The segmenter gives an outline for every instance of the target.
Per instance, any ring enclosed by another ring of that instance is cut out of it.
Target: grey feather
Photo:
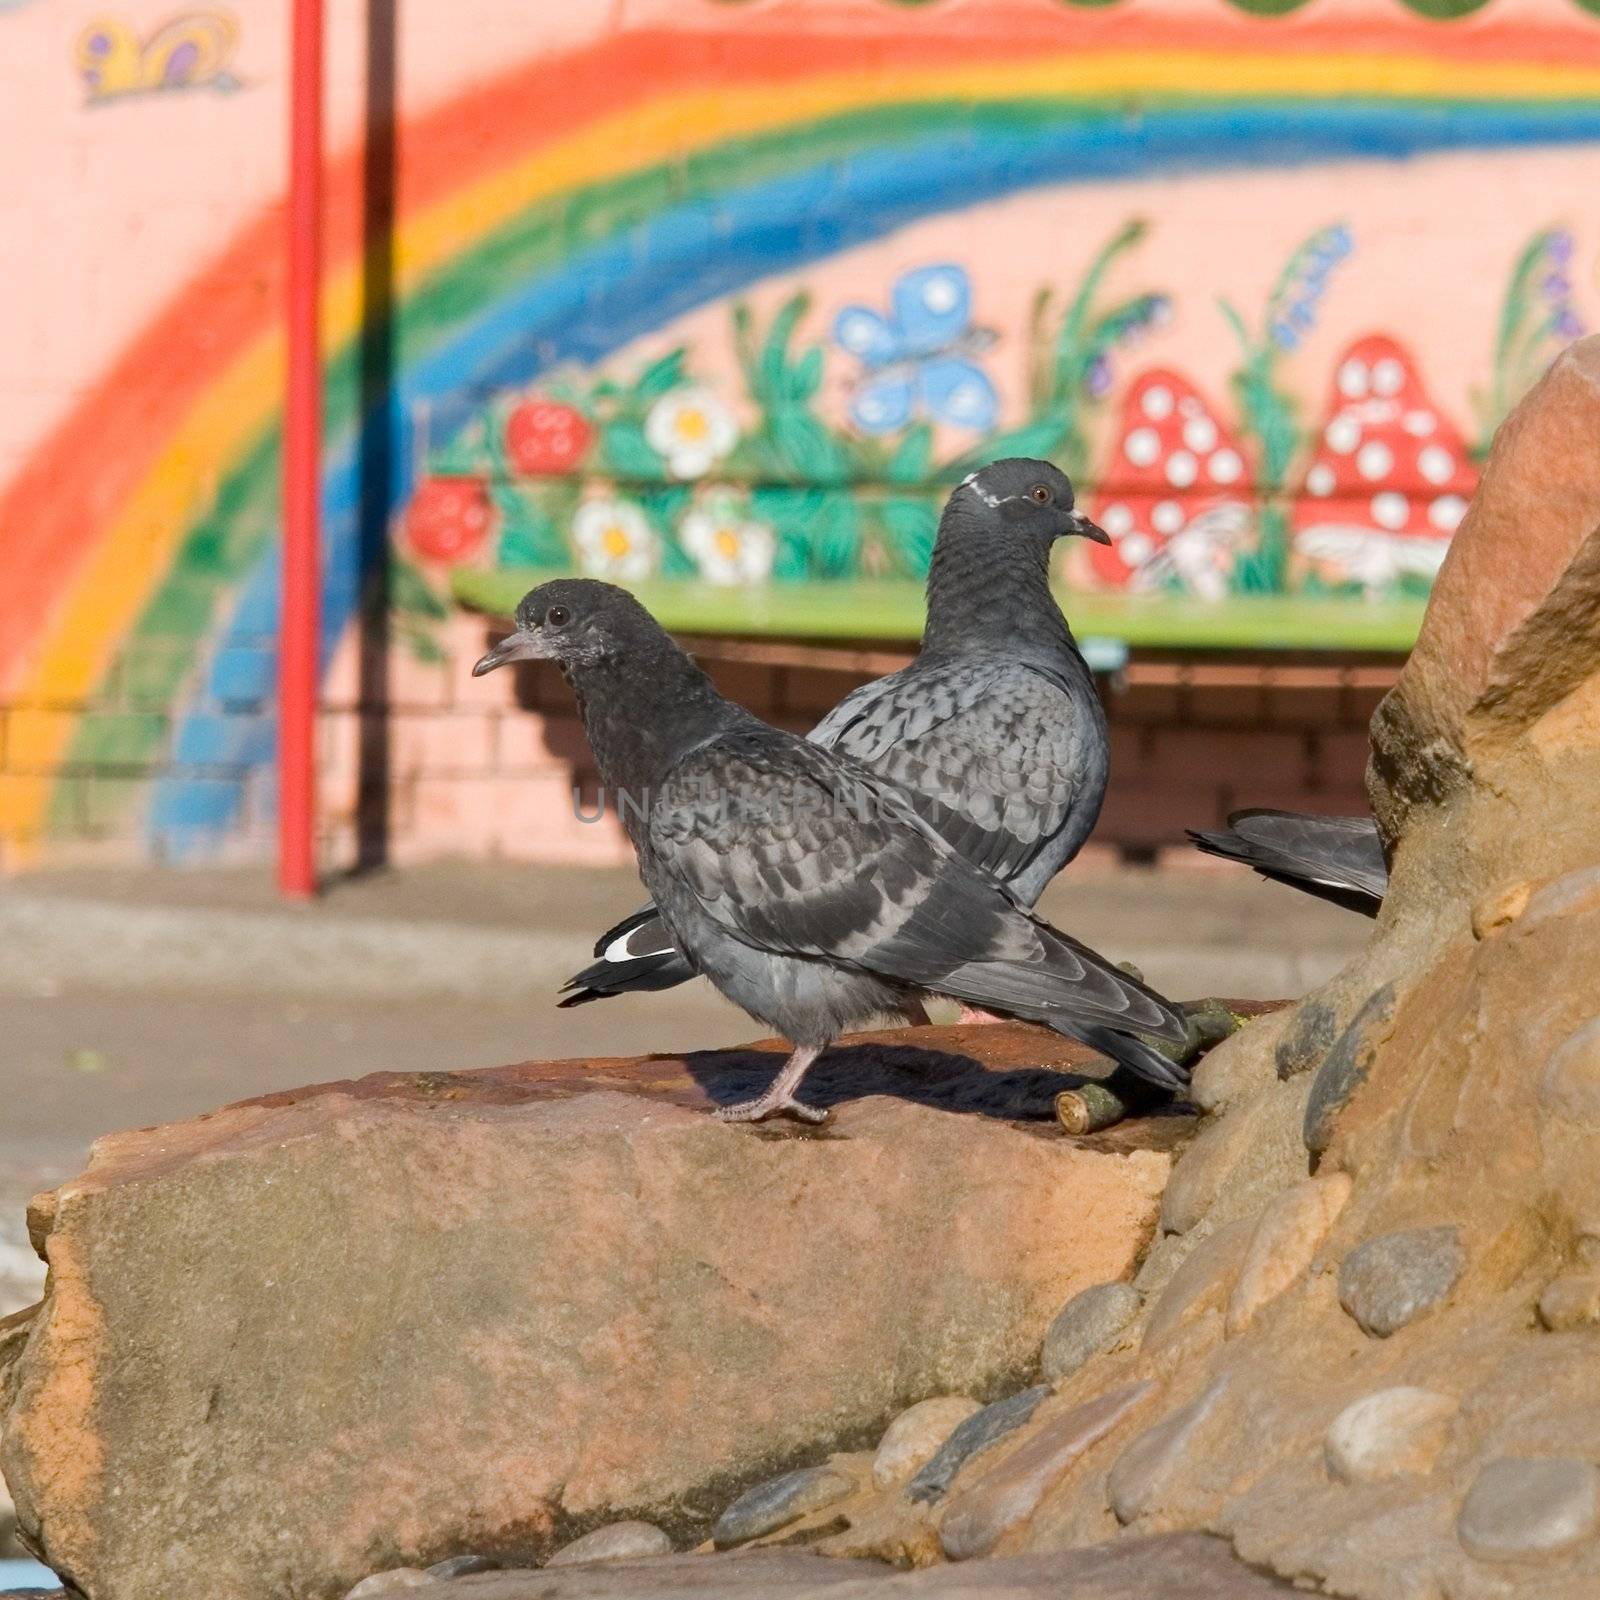
[[[1226,831],[1191,830],[1189,837],[1201,851],[1248,865],[1264,877],[1375,917],[1388,890],[1388,865],[1375,820],[1365,816],[1318,816],[1255,808],[1230,814]]]

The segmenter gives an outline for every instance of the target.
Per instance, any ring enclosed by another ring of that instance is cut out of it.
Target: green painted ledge
[[[1119,596],[1061,592],[1061,598],[1078,636],[1112,639],[1131,647],[1408,652],[1415,641],[1425,605],[1422,601],[1367,602],[1276,596],[1247,596],[1207,603],[1166,596]],[[684,580],[659,580],[628,586],[670,631],[688,634],[762,636],[825,640],[915,640],[921,636],[924,613],[922,585],[917,582],[878,580],[776,584],[756,589],[723,588]],[[508,618],[525,591],[556,575],[545,569],[479,571],[463,569],[452,575],[452,592],[459,605],[492,617]]]

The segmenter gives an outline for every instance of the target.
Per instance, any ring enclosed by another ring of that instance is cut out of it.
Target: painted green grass
[[[1061,598],[1078,636],[1112,638],[1133,647],[1407,652],[1414,643],[1425,606],[1423,601],[1364,602],[1292,596],[1248,595],[1208,604],[1169,596],[1096,595],[1062,591]],[[758,589],[719,588],[693,581],[656,581],[629,586],[667,629],[688,634],[764,635],[823,641],[852,639],[915,640],[921,636],[924,616],[923,587],[915,581],[852,581],[775,584]],[[461,570],[454,575],[451,587],[458,604],[492,617],[509,618],[523,593],[553,576],[547,569],[504,569],[492,571]]]

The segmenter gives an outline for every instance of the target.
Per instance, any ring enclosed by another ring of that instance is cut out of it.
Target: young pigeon
[[[1109,745],[1103,708],[1091,673],[1049,588],[1050,554],[1056,539],[1070,534],[1108,543],[1107,535],[1075,509],[1071,480],[1047,461],[1010,457],[975,472],[951,494],[942,516],[927,581],[927,620],[921,652],[906,668],[854,690],[809,734],[810,742],[851,755],[900,791],[955,850],[1005,884],[1019,903],[1032,907],[1048,883],[1076,855],[1096,823],[1107,785]],[[626,992],[670,988],[694,976],[651,906],[604,933],[595,946],[596,961],[567,982],[565,1007]]]
[[[1265,878],[1291,886],[1351,910],[1375,917],[1387,892],[1388,866],[1375,821],[1371,817],[1306,815],[1267,809],[1234,811],[1228,818],[1228,830],[1188,830],[1190,840],[1203,852],[1248,865]]]
[[[533,589],[516,608],[516,630],[475,664],[475,676],[517,659],[554,659],[571,684],[598,767],[636,851],[642,878],[678,951],[727,998],[793,1042],[794,1051],[772,1087],[757,1099],[718,1111],[727,1120],[757,1120],[782,1112],[813,1122],[825,1116],[796,1097],[807,1068],[839,1033],[931,993],[1046,1025],[1102,1051],[1166,1090],[1181,1086],[1187,1074],[1146,1041],[1188,1042],[1186,1020],[1173,1004],[1025,909],[998,881],[962,857],[888,785],[853,758],[773,728],[725,698],[630,594],[594,580],[565,579]]]

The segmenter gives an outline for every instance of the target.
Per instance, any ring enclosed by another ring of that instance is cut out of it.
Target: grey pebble
[[[1307,1001],[1300,1006],[1278,1042],[1274,1051],[1276,1071],[1280,1079],[1286,1080],[1318,1065],[1325,1056],[1338,1036],[1337,1016],[1330,1006],[1320,1001]]]
[[[1389,982],[1372,995],[1329,1050],[1313,1082],[1304,1114],[1303,1135],[1307,1150],[1318,1155],[1331,1143],[1337,1117],[1369,1074],[1376,1055],[1379,1036],[1394,1011],[1395,987]]]
[[[1444,1226],[1395,1232],[1368,1240],[1350,1252],[1339,1267],[1338,1292],[1341,1305],[1370,1336],[1385,1338],[1447,1299],[1465,1268],[1465,1252],[1455,1226]]]
[[[1078,1370],[1092,1356],[1107,1346],[1136,1316],[1142,1303],[1140,1295],[1129,1283],[1111,1282],[1089,1287],[1070,1299],[1052,1322],[1046,1334],[1041,1355],[1041,1371],[1045,1379],[1054,1383]]]
[[[942,1495],[958,1472],[967,1461],[1028,1421],[1040,1402],[1051,1393],[1050,1385],[1039,1385],[982,1408],[957,1426],[936,1454],[912,1479],[908,1489],[909,1498],[915,1502],[929,1502]]]
[[[345,1600],[378,1600],[378,1597],[432,1585],[433,1581],[425,1571],[412,1567],[401,1567],[372,1574],[360,1581],[346,1593]]]
[[[853,1479],[825,1465],[795,1471],[767,1481],[745,1492],[719,1517],[711,1532],[714,1545],[719,1549],[741,1544],[762,1536],[847,1496],[855,1487]]]
[[[429,1566],[426,1571],[430,1577],[447,1579],[501,1570],[505,1564],[499,1559],[482,1554],[464,1553],[444,1559]]]
[[[628,1520],[600,1527],[566,1545],[549,1558],[545,1566],[553,1567],[612,1561],[647,1559],[672,1553],[673,1545],[668,1535],[654,1525],[638,1520]]]
[[[1458,1536],[1466,1551],[1482,1560],[1514,1560],[1557,1553],[1592,1537],[1600,1525],[1600,1473],[1589,1462],[1571,1458],[1503,1458],[1490,1461],[1480,1471],[1462,1506],[1457,1523]]]

